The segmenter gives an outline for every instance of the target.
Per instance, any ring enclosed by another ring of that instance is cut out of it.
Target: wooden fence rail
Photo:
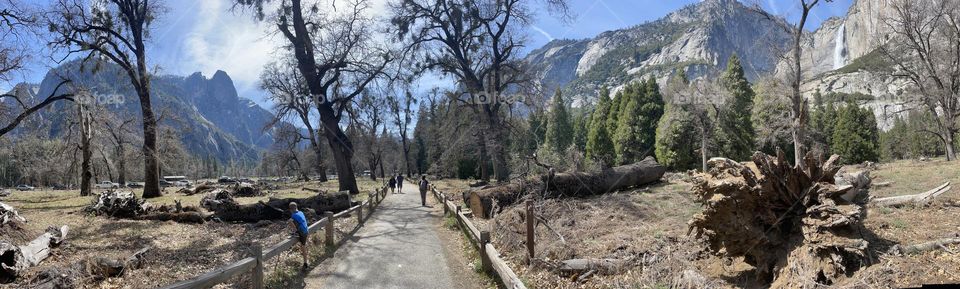
[[[525,285],[516,274],[500,256],[499,252],[495,248],[490,242],[489,232],[480,230],[471,222],[469,217],[463,211],[461,206],[454,204],[446,194],[434,188],[430,188],[435,198],[442,203],[445,212],[452,213],[455,218],[470,240],[480,253],[482,263],[485,271],[496,274],[506,288],[517,289],[526,289]],[[532,218],[532,212],[528,212],[528,218]],[[530,249],[532,252],[532,245]]]
[[[191,289],[208,288],[227,281],[236,276],[252,272],[251,288],[263,289],[263,263],[292,248],[298,241],[296,236],[291,236],[270,247],[265,251],[261,251],[259,245],[253,245],[253,255],[188,280],[181,281],[162,288],[166,289]],[[324,228],[325,232],[327,245],[333,245],[333,222],[356,210],[358,217],[358,227],[364,223],[362,210],[365,205],[370,209],[366,216],[371,216],[374,208],[378,206],[386,196],[386,186],[368,194],[368,200],[336,214],[327,211],[325,217],[307,227],[310,235]]]

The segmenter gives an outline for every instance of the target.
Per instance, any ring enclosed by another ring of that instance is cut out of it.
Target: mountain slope
[[[188,77],[174,76],[154,76],[151,80],[151,92],[153,107],[162,124],[174,127],[180,134],[180,139],[191,153],[200,156],[211,156],[225,162],[232,161],[254,160],[259,157],[259,151],[273,143],[273,129],[263,129],[274,116],[248,99],[239,97],[229,76],[224,71],[218,71],[209,80],[198,72]],[[88,87],[106,109],[118,112],[124,112],[139,120],[140,114],[139,102],[125,74],[113,65],[104,64],[93,73],[90,66],[81,69],[79,61],[72,61],[50,71],[39,85],[36,94],[40,96],[50,95],[62,76],[73,81],[73,85]],[[72,110],[65,109],[66,103],[60,103],[38,116],[50,123],[52,128],[51,135],[58,135],[61,131],[58,126],[71,117]],[[68,87],[61,87],[61,91],[66,91]]]
[[[691,77],[715,73],[721,70],[729,57],[734,54],[741,57],[747,75],[751,79],[775,70],[778,56],[785,51],[790,38],[791,27],[781,19],[754,8],[748,7],[735,0],[707,0],[683,8],[655,21],[624,29],[605,32],[591,39],[577,40],[556,40],[539,49],[533,51],[524,59],[539,73],[537,77],[548,91],[556,87],[564,87],[570,94],[591,97],[602,86],[618,87],[631,80],[652,76],[661,79],[679,69],[685,69]]]

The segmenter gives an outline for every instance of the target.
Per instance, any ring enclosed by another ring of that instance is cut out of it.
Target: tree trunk
[[[338,122],[331,117],[323,118],[327,140],[332,152],[333,157],[337,168],[339,191],[348,191],[354,195],[359,194],[359,190],[357,186],[355,174],[351,162],[353,154],[353,145],[338,125]]]
[[[702,168],[702,172],[706,172],[707,170],[707,140],[706,131],[702,123],[701,125],[700,131],[701,135],[701,150]]]
[[[118,180],[119,184],[124,185],[126,184],[126,176],[125,157],[124,159],[125,154],[122,143],[121,141],[117,148],[116,153],[116,157],[118,176]]]
[[[309,131],[310,143],[316,156],[315,168],[319,176],[318,182],[328,182],[326,169],[324,165],[322,146],[317,136],[317,132],[313,129],[309,122],[309,119],[304,118],[304,122],[307,127]]]
[[[140,95],[141,106],[141,110],[143,121],[143,132],[144,138],[142,147],[144,158],[144,182],[143,197],[148,198],[159,197],[161,194],[159,183],[160,174],[159,163],[157,157],[157,122],[151,106],[149,94],[144,93]]]
[[[506,156],[507,153],[502,143],[506,138],[503,134],[503,125],[498,116],[494,115],[490,117],[490,124],[488,129],[487,140],[489,147],[489,151],[493,165],[495,178],[499,182],[505,182],[509,180],[509,169]]]
[[[954,146],[954,134],[949,130],[951,129],[947,128],[945,133],[944,133],[946,153],[947,160],[950,161],[957,160],[957,158]]]
[[[80,121],[80,145],[82,158],[81,165],[81,175],[80,196],[88,196],[92,194],[92,190],[91,177],[92,179],[91,165],[92,153],[91,148],[92,128],[90,116],[90,113],[85,102],[91,100],[83,100],[78,104],[78,109]]]
[[[803,36],[805,24],[810,11],[816,2],[809,5],[802,1],[802,15],[795,33],[793,57],[794,57],[793,69],[795,74],[791,84],[792,91],[791,100],[792,104],[793,128],[791,134],[794,145],[794,158],[796,165],[800,168],[804,168],[804,162],[799,160],[804,156],[803,142],[805,119],[805,103],[802,97],[800,89],[802,81],[802,70],[801,63],[802,47],[801,43]]]
[[[652,157],[648,157],[640,162],[606,169],[598,172],[580,172],[553,174],[549,174],[503,185],[484,188],[470,193],[469,204],[475,214],[484,218],[489,218],[495,213],[494,202],[501,208],[515,203],[525,195],[531,192],[543,192],[546,186],[547,194],[565,197],[580,197],[603,194],[659,181],[667,169],[655,161]]]
[[[371,180],[376,180],[376,173],[378,161],[375,159],[370,159],[369,158],[368,163],[370,174],[369,176]]]
[[[478,158],[477,163],[479,167],[480,180],[488,183],[490,179],[490,175],[486,163],[487,158],[488,160],[487,151],[487,146],[484,134],[482,131],[477,133],[478,149]]]

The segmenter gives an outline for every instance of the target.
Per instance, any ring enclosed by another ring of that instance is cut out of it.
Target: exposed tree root
[[[951,245],[960,244],[960,237],[954,237],[950,238],[945,238],[922,243],[904,246],[896,245],[890,248],[888,252],[889,254],[900,255],[905,255],[921,253],[923,252],[941,249],[946,249],[946,246]]]
[[[707,242],[709,250],[716,254],[731,257],[744,257],[745,262],[756,267],[760,276],[770,280],[772,288],[811,288],[834,282],[840,275],[851,274],[867,261],[869,242],[863,239],[866,200],[870,177],[862,175],[845,176],[839,183],[835,177],[840,167],[834,163],[839,158],[835,155],[823,163],[809,153],[804,159],[806,169],[790,165],[781,151],[776,158],[758,152],[752,157],[756,170],[727,159],[716,158],[709,161],[710,170],[694,177],[694,191],[705,210],[690,221],[690,230]]]

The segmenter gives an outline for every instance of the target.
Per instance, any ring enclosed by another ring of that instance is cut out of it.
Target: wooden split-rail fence
[[[260,245],[253,246],[251,256],[211,271],[189,280],[181,281],[162,288],[167,289],[184,289],[209,288],[215,285],[226,282],[231,279],[240,275],[250,274],[251,278],[249,288],[262,289],[264,284],[264,263],[269,260],[292,248],[298,241],[296,236],[292,236],[270,247],[264,251]],[[382,187],[368,194],[368,199],[360,204],[335,214],[331,212],[324,212],[325,217],[312,224],[308,228],[310,235],[322,229],[325,231],[325,247],[330,248],[335,245],[334,222],[353,212],[357,212],[358,226],[362,226],[365,220],[364,215],[365,206],[368,211],[367,216],[371,215],[373,211],[383,200],[386,196],[387,187]]]
[[[456,205],[450,200],[449,196],[433,187],[431,190],[437,200],[441,202],[443,206],[445,214],[451,214],[456,220],[458,224],[463,230],[472,244],[479,250],[481,259],[482,266],[485,272],[495,274],[506,288],[517,289],[527,289],[522,281],[518,276],[501,257],[499,253],[491,242],[489,232],[480,230],[472,223],[460,205]],[[526,202],[527,215],[527,220],[526,225],[527,239],[528,261],[533,258],[534,246],[534,238],[533,231],[534,219],[532,202]]]

